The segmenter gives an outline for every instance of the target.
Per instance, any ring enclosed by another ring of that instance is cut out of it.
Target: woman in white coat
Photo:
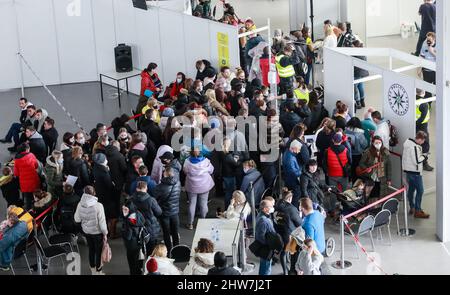
[[[157,261],[158,267],[158,272],[162,275],[182,275],[182,271],[175,266],[174,263],[175,260],[167,257],[168,255],[166,246],[163,244],[158,244],[153,251],[151,256],[148,259],[146,263],[152,258],[153,258]],[[147,271],[146,269],[144,275],[147,275]]]
[[[195,249],[195,253],[184,270],[183,275],[207,275],[209,270],[214,267],[214,255],[215,255],[213,242],[205,238],[201,238],[198,243]]]

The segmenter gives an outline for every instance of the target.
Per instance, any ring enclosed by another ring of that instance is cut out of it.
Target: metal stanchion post
[[[254,193],[253,182],[250,182],[251,203],[252,207],[252,222],[253,232],[253,236],[255,236],[256,232],[256,209],[255,198]]]
[[[340,260],[337,261],[332,264],[333,267],[337,269],[346,269],[351,267],[352,265],[353,264],[349,261],[345,261],[345,257],[344,248],[345,248],[344,241],[344,217],[342,214],[340,217],[340,223],[341,247],[341,255]]]
[[[233,266],[236,267],[238,266],[237,257],[237,248],[236,243],[237,242],[233,241],[232,248],[232,252]]]
[[[400,230],[400,235],[404,237],[412,236],[414,235],[416,231],[414,229],[410,229],[408,225],[408,210],[407,205],[408,201],[407,198],[406,189],[403,193],[404,212],[404,220],[405,228],[401,229]]]
[[[37,267],[37,271],[39,275],[42,275],[42,267],[41,258],[41,254],[39,250],[38,245],[35,244],[36,254]],[[34,219],[33,220],[33,227],[35,239],[38,240],[38,232],[36,223]]]

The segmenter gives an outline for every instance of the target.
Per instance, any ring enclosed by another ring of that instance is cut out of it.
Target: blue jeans
[[[313,64],[308,64],[308,69],[305,77],[305,81],[306,85],[309,85],[311,81],[311,75],[313,67]]]
[[[359,83],[354,86],[354,94],[355,100],[356,102],[360,102],[360,101],[365,99],[365,94],[364,85],[363,83]]]
[[[421,175],[419,175],[411,173],[406,173],[407,177],[408,186],[409,186],[407,195],[409,200],[410,208],[415,210],[418,211],[422,210],[421,205],[423,195],[424,191],[423,180]],[[415,199],[414,201],[414,192],[416,192]]]
[[[19,123],[13,123],[10,128],[6,136],[5,135],[5,140],[9,142],[14,138],[15,145],[18,145],[19,143],[19,136],[22,125]]]
[[[260,258],[259,275],[271,275],[271,268],[272,260],[267,260]]]
[[[223,181],[225,194],[225,206],[224,210],[226,211],[231,201],[233,192],[236,190],[236,178],[234,177],[223,177]]]

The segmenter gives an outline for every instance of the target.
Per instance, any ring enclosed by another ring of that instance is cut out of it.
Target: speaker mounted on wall
[[[125,44],[120,44],[114,49],[115,55],[116,71],[120,73],[121,72],[129,72],[133,70],[132,54],[132,50],[130,46],[128,46]]]

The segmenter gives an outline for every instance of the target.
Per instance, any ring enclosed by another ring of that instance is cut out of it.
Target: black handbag
[[[267,260],[269,260],[271,259],[273,255],[273,251],[269,248],[269,246],[263,244],[257,240],[256,240],[251,244],[249,246],[250,251],[257,257],[260,258]]]

